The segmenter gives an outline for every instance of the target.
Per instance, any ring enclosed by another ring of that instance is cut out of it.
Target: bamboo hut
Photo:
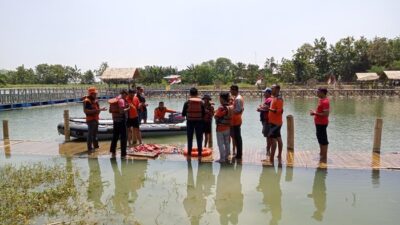
[[[135,78],[136,80],[140,75],[139,69],[135,68],[107,68],[103,73],[101,76],[101,80],[106,83],[110,85],[113,83],[116,84],[120,84],[122,83],[130,85],[130,84],[135,82]]]
[[[390,85],[393,86],[399,86],[400,84],[400,71],[384,71],[384,73],[387,77],[390,82]]]
[[[378,73],[371,72],[367,72],[369,73],[356,73],[358,83],[359,81],[360,83],[360,87],[363,88],[364,88],[365,85],[369,85],[369,84],[373,85],[379,78],[380,77],[376,74]]]

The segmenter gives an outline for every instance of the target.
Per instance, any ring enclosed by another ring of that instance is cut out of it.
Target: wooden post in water
[[[5,140],[9,139],[9,133],[8,124],[8,120],[3,120],[3,140]]]
[[[380,153],[381,144],[381,140],[382,132],[383,122],[382,118],[377,118],[375,123],[374,134],[373,152],[378,153]]]
[[[287,150],[290,151],[294,151],[294,119],[292,115],[288,115],[287,118]]]
[[[69,110],[64,110],[64,130],[65,142],[70,141],[70,134],[69,119]]]

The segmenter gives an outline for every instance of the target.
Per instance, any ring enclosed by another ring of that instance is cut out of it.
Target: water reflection
[[[194,179],[192,162],[188,160],[187,190],[187,196],[183,202],[184,207],[187,214],[190,219],[192,225],[197,225],[205,212],[206,212],[207,201],[207,197],[211,195],[211,188],[215,183],[215,177],[213,173],[212,163],[200,163],[197,172],[196,181],[195,185]]]
[[[215,202],[216,208],[220,216],[220,224],[238,224],[238,218],[243,209],[243,198],[241,180],[242,165],[233,163],[231,164],[221,164],[217,180],[216,191],[216,197]]]
[[[101,197],[103,193],[103,185],[101,177],[101,172],[99,163],[98,158],[88,158],[89,172],[88,184],[87,195],[88,201],[92,201],[95,208],[99,208],[103,207],[103,203],[101,201]]]
[[[327,169],[325,168],[317,168],[315,172],[314,181],[313,183],[312,194],[309,194],[308,197],[312,198],[314,202],[315,209],[314,213],[311,217],[318,221],[322,221],[323,220],[323,216],[326,209],[326,185]]]
[[[282,194],[280,183],[282,172],[282,168],[278,166],[277,170],[273,167],[263,166],[262,172],[260,176],[259,183],[257,190],[263,193],[263,202],[266,208],[262,211],[266,214],[271,211],[271,219],[269,223],[271,225],[276,225],[281,220],[282,214],[282,206],[281,202]]]
[[[145,175],[147,168],[147,161],[121,160],[121,171],[118,167],[117,161],[114,157],[114,159],[110,159],[112,168],[114,173],[114,181],[115,185],[114,194],[112,200],[115,210],[127,216],[132,213],[132,209],[129,205],[129,203],[134,204],[138,196],[137,191],[143,186],[145,179]]]
[[[379,153],[372,153],[372,159],[371,164],[372,172],[371,176],[372,180],[372,184],[374,188],[379,188],[380,184],[380,172],[381,162],[381,158]]]

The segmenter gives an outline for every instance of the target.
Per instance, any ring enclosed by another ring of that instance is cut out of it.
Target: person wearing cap
[[[211,134],[212,124],[212,119],[214,115],[214,110],[213,103],[211,103],[211,99],[210,95],[206,94],[205,94],[202,99],[204,104],[205,111],[204,122],[204,147],[210,147],[210,139],[212,138]]]
[[[263,135],[266,139],[267,146],[266,147],[266,155],[268,156],[270,155],[271,143],[271,138],[268,137],[269,129],[268,115],[268,111],[270,107],[272,100],[271,93],[272,95],[272,89],[270,88],[266,88],[264,91],[264,101],[257,109],[258,112],[260,112],[260,120],[262,124],[262,133]]]
[[[317,139],[319,143],[320,149],[320,161],[326,163],[327,159],[328,143],[329,145],[327,134],[327,129],[329,122],[330,103],[328,97],[327,99],[327,94],[328,92],[326,88],[319,88],[317,91],[317,95],[319,99],[318,105],[316,109],[317,110],[310,110],[310,116],[314,116],[314,120],[316,128],[316,133]]]
[[[282,116],[283,114],[283,107],[284,103],[282,98],[280,95],[280,86],[275,83],[272,87],[272,99],[270,107],[268,111],[268,115],[269,131],[268,137],[271,138],[271,151],[269,159],[271,164],[275,164],[274,163],[275,152],[278,147],[278,158],[280,164],[281,162],[283,143],[281,137],[281,129],[283,122]]]
[[[159,102],[159,106],[154,110],[154,123],[163,123],[167,122],[167,118],[166,120],[165,115],[167,113],[176,113],[176,111],[174,110],[168,109],[168,108],[164,106],[164,102],[160,101],[162,102]]]
[[[96,88],[91,86],[88,90],[88,95],[84,97],[83,102],[84,114],[85,112],[86,118],[86,122],[88,127],[87,144],[87,148],[88,152],[92,152],[93,151],[97,148],[99,148],[97,134],[98,133],[99,117],[100,112],[103,111],[108,110],[104,107],[100,108],[97,98],[97,94],[98,92]]]
[[[124,89],[120,92],[120,95],[115,98],[117,102],[118,107],[115,111],[111,111],[111,106],[110,108],[111,114],[112,112],[113,126],[113,135],[110,150],[111,154],[114,159],[116,155],[116,149],[118,140],[120,139],[121,149],[121,158],[125,158],[126,154],[127,146],[127,128],[126,123],[128,116],[127,114],[130,109],[130,107],[126,100],[126,99],[128,95],[128,91]]]

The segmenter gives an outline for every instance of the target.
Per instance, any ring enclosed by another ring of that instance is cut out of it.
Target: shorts
[[[328,125],[322,125],[316,124],[316,134],[318,141],[320,145],[327,145],[329,144],[327,134],[327,129]]]
[[[273,138],[277,138],[281,137],[281,127],[282,127],[281,125],[269,124],[268,123],[269,129],[268,137]]]
[[[135,128],[139,128],[139,122],[138,117],[134,118],[129,118],[127,121],[127,126],[128,128],[132,127]]]
[[[212,126],[212,122],[211,121],[209,122],[205,122],[204,125],[204,133],[211,133]]]
[[[139,114],[139,122],[140,124],[142,120],[147,120],[147,110],[145,111],[140,111]]]
[[[264,137],[268,137],[268,136],[270,129],[270,124],[266,123],[268,122],[263,121],[262,124],[262,133]]]

